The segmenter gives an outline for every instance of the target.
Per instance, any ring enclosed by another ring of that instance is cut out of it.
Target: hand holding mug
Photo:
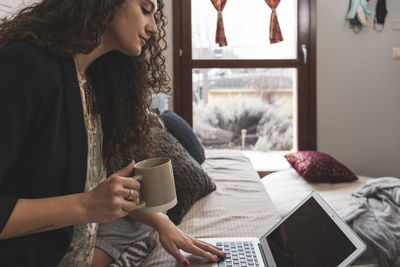
[[[93,222],[104,222],[113,220],[125,216],[130,212],[136,209],[138,204],[136,203],[139,197],[140,184],[136,179],[132,179],[130,176],[135,167],[134,161],[131,161],[125,168],[113,174],[91,191],[84,193],[83,202],[88,217],[88,221]]]

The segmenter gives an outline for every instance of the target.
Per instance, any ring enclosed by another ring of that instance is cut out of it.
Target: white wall
[[[392,60],[392,47],[400,47],[400,31],[392,31],[392,19],[400,19],[400,1],[392,0],[387,1],[388,14],[383,32],[379,33],[371,29],[364,28],[360,33],[356,34],[350,29],[345,21],[349,1],[335,1],[317,0],[317,122],[318,150],[329,153],[347,165],[356,173],[371,176],[393,176],[400,177],[400,60]],[[370,5],[375,7],[375,1],[370,1]]]

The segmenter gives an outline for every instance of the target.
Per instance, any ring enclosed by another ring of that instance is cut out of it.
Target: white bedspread
[[[330,205],[333,209],[341,215],[341,209],[351,202],[351,193],[355,192],[360,187],[365,184],[370,177],[358,176],[359,179],[353,182],[332,184],[328,183],[309,183],[299,176],[293,168],[273,173],[266,176],[261,180],[266,189],[281,217],[282,217],[288,213],[310,193],[313,191],[317,191]]]
[[[217,190],[196,202],[183,219],[181,224],[178,227],[191,236],[198,238],[221,237],[244,237],[249,236],[256,237],[260,237],[265,233],[279,220],[279,216],[262,184],[258,175],[247,158],[240,151],[222,150],[208,150],[206,153],[206,160],[202,166],[213,179],[217,186]],[[175,266],[176,262],[174,258],[165,252],[159,243],[156,248],[145,261],[142,266]]]

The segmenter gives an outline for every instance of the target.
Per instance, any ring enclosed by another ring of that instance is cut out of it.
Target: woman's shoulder
[[[40,68],[45,66],[54,64],[57,60],[58,57],[50,52],[44,48],[26,43],[22,42],[17,42],[8,45],[0,49],[0,58],[2,61],[6,61],[10,64],[18,64],[19,66],[28,65],[33,65]]]
[[[14,81],[18,84],[16,80],[21,79],[32,82],[34,84],[46,84],[53,83],[61,79],[63,73],[60,62],[60,58],[43,48],[22,42],[14,43],[0,49],[0,69],[2,73],[2,79],[8,79],[3,76],[9,76],[10,82]]]

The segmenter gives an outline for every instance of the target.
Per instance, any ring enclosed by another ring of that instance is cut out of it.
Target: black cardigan
[[[0,232],[5,227],[18,198],[41,198],[83,192],[85,184],[87,164],[87,141],[80,94],[73,58],[56,56],[43,49],[22,43],[16,43],[0,50],[0,187]],[[56,266],[64,255],[70,243],[72,235],[72,226],[52,231],[46,232],[5,240],[0,240],[0,266]]]

